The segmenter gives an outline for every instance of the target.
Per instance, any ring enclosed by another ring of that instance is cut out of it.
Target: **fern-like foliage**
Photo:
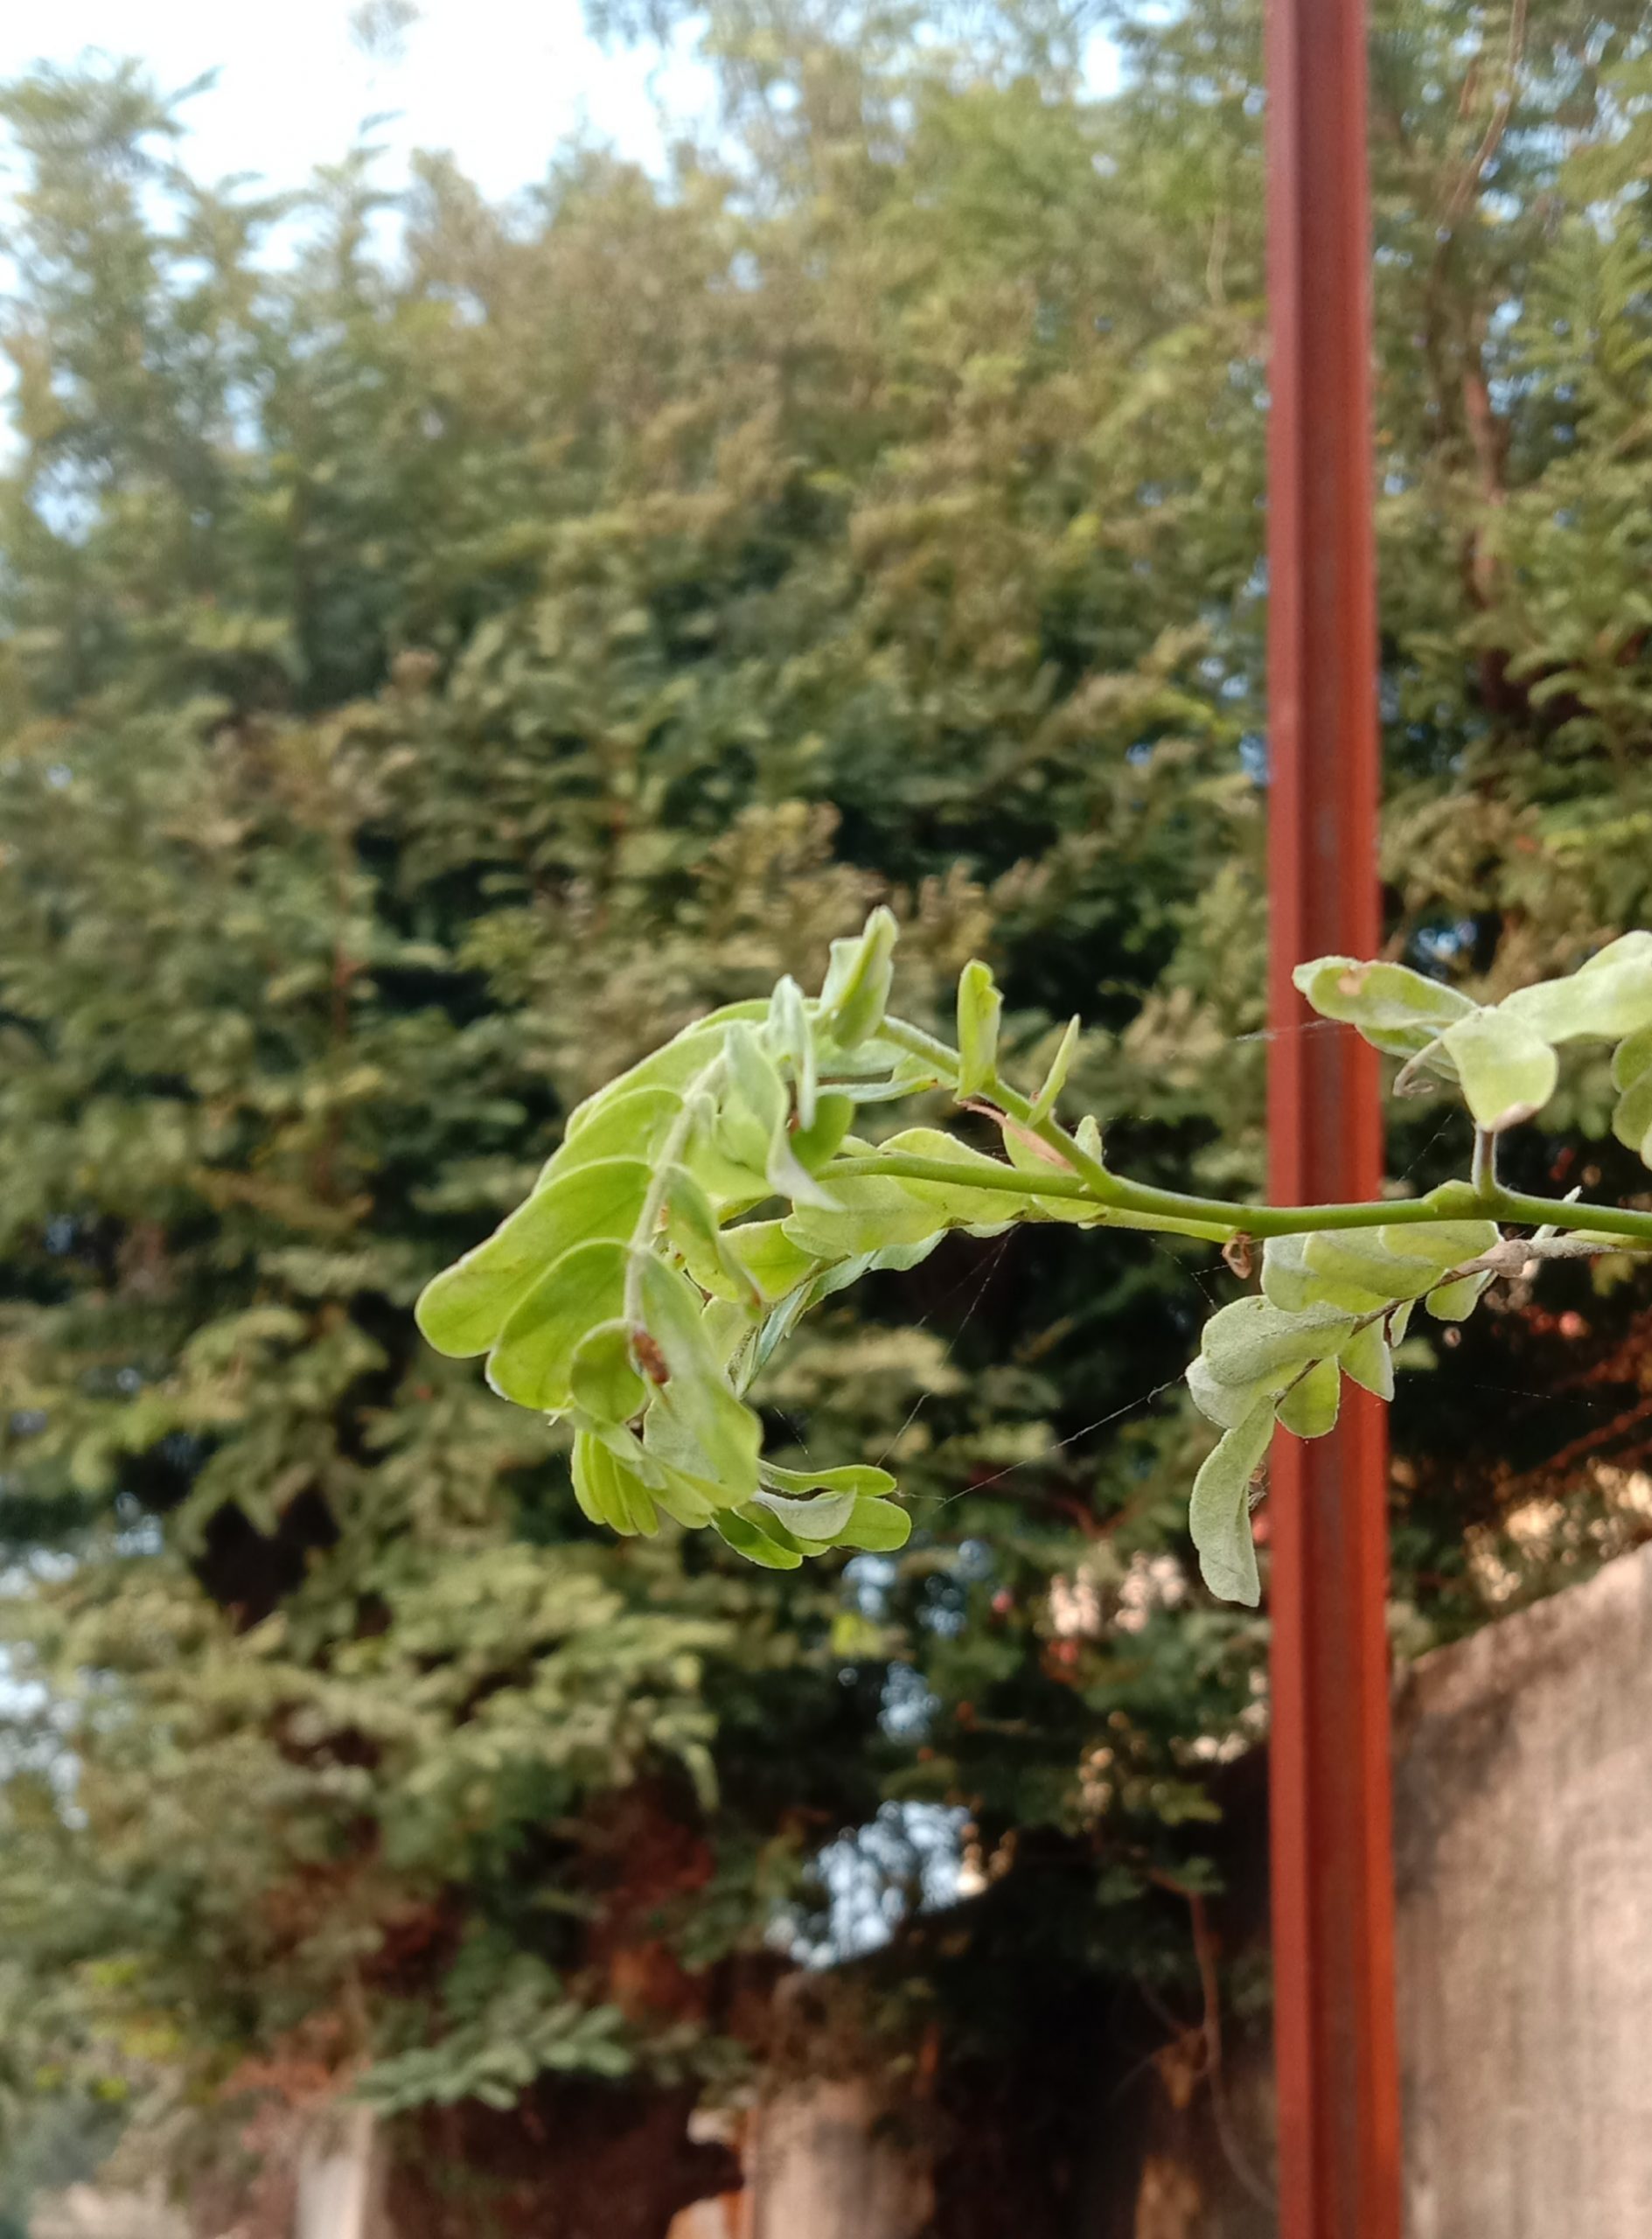
[[[1335,1427],[1343,1378],[1391,1398],[1394,1352],[1417,1302],[1443,1321],[1462,1320],[1509,1259],[1500,1215],[1531,1211],[1495,1183],[1496,1137],[1542,1110],[1558,1084],[1560,1046],[1583,1038],[1616,1043],[1617,1133],[1652,1164],[1652,932],[1626,934],[1570,978],[1527,987],[1489,1008],[1402,966],[1331,957],[1300,968],[1297,983],[1314,1008],[1403,1062],[1398,1090],[1458,1090],[1477,1125],[1475,1175],[1419,1201],[1341,1208],[1253,1209],[1144,1188],[1110,1170],[1093,1120],[1069,1133],[1055,1117],[1077,1022],[1030,1099],[1000,1078],[1000,997],[986,965],[972,960],[959,978],[955,1048],[889,1014],[896,921],[879,909],[856,939],[835,942],[824,987],[811,1000],[786,976],[767,1000],[733,1006],[694,1024],[579,1107],[532,1195],[491,1237],[428,1286],[417,1313],[429,1342],[449,1355],[486,1355],[489,1383],[507,1401],[572,1421],[574,1487],[587,1516],[624,1534],[708,1525],[750,1561],[786,1569],[829,1547],[893,1551],[910,1531],[889,1473],[869,1464],[799,1475],[766,1461],[752,1381],[809,1309],[874,1269],[913,1266],[952,1228],[987,1237],[1028,1220],[1166,1229],[1220,1239],[1264,1232],[1260,1290],[1213,1315],[1188,1378],[1194,1401],[1223,1433],[1192,1487],[1191,1529],[1207,1583],[1223,1597],[1254,1604],[1260,1588],[1250,1525],[1251,1489],[1276,1426],[1307,1439]],[[942,1129],[910,1126],[871,1143],[853,1133],[861,1109],[938,1091],[998,1123],[1006,1156],[992,1157]],[[1652,1240],[1652,1217],[1607,1213],[1600,1236],[1579,1207],[1541,1204],[1575,1250]],[[1551,1242],[1521,1243],[1516,1265]]]

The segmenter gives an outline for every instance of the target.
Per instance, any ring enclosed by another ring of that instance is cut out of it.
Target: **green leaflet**
[[[694,1175],[682,1167],[673,1167],[666,1178],[667,1233],[701,1288],[733,1301],[755,1315],[762,1305],[762,1295],[750,1273],[735,1253],[708,1197]]]
[[[817,1060],[813,1031],[798,985],[789,974],[778,980],[772,995],[768,1029],[771,1050],[792,1084],[798,1128],[807,1132],[814,1125],[818,1089]]]
[[[427,1285],[417,1303],[415,1316],[428,1342],[444,1354],[461,1357],[485,1351],[497,1341],[513,1307],[561,1255],[575,1245],[597,1238],[629,1238],[650,1184],[649,1168],[637,1159],[606,1159],[575,1167],[534,1193],[483,1243]]]
[[[655,1503],[647,1487],[604,1446],[586,1432],[575,1435],[571,1472],[576,1497],[586,1517],[625,1535],[652,1535],[659,1526]]]
[[[647,1490],[658,1510],[688,1528],[701,1527],[711,1522],[718,1509],[717,1489],[694,1478],[677,1463],[670,1438],[641,1440],[625,1425],[575,1417],[577,1432],[599,1442]],[[651,1433],[656,1433],[662,1418],[651,1408],[645,1426]]]
[[[863,1552],[890,1552],[904,1545],[911,1534],[911,1520],[907,1511],[886,1498],[862,1496],[857,1500],[851,1517],[836,1536],[836,1545]]]
[[[850,1050],[876,1033],[883,1020],[892,984],[893,952],[898,932],[896,922],[889,909],[881,907],[872,912],[860,937],[831,943],[831,960],[819,1001],[819,1015],[824,1029],[841,1049]]]
[[[835,1209],[829,1210],[802,1205],[783,1222],[784,1236],[799,1250],[822,1260],[843,1260],[897,1243],[917,1244],[940,1235],[949,1224],[935,1205],[921,1199],[905,1182],[875,1175],[854,1175],[834,1179]]]
[[[714,1520],[715,1529],[727,1544],[749,1560],[763,1567],[790,1570],[800,1567],[805,1552],[777,1518],[760,1510],[756,1517],[748,1510],[720,1510]]]
[[[1614,1113],[1613,1131],[1617,1139],[1635,1152],[1648,1164],[1652,1166],[1652,1069],[1640,1076],[1623,1093]]]
[[[651,1404],[644,1419],[638,1471],[651,1485],[665,1486],[667,1482],[690,1489],[702,1513],[694,1520],[705,1523],[719,1510],[730,1504],[730,1496],[706,1474],[705,1458],[699,1442],[677,1415],[656,1404]]]
[[[778,1219],[740,1224],[723,1232],[727,1248],[744,1270],[765,1302],[775,1303],[817,1273],[821,1263],[818,1258],[800,1247],[786,1235],[784,1221]]]
[[[728,1005],[684,1028],[675,1037],[582,1101],[568,1118],[564,1140],[571,1143],[612,1103],[641,1089],[666,1088],[681,1092],[721,1053],[728,1026],[735,1022],[761,1022],[768,1015],[769,999],[764,997]]]
[[[1223,1429],[1237,1428],[1260,1400],[1274,1399],[1300,1371],[1293,1367],[1283,1367],[1268,1378],[1240,1385],[1224,1385],[1213,1376],[1201,1354],[1189,1364],[1185,1378],[1194,1402],[1208,1419]]]
[[[717,1142],[739,1165],[762,1171],[771,1190],[799,1204],[831,1211],[838,1201],[814,1179],[794,1154],[790,1133],[791,1103],[777,1068],[750,1027],[738,1022],[728,1030],[724,1050],[729,1085],[717,1124]]]
[[[1439,1287],[1428,1293],[1425,1301],[1427,1311],[1438,1320],[1458,1323],[1467,1319],[1494,1278],[1490,1271],[1483,1271]]]
[[[1398,1259],[1418,1259],[1440,1271],[1467,1264],[1495,1248],[1501,1240],[1501,1231],[1495,1222],[1488,1220],[1454,1220],[1385,1226],[1377,1231],[1384,1248]]]
[[[575,1138],[568,1135],[541,1168],[534,1188],[540,1191],[577,1167],[620,1155],[651,1162],[662,1148],[682,1109],[683,1099],[678,1088],[658,1085],[640,1087],[589,1107],[590,1116]]]
[[[1342,1284],[1309,1268],[1306,1258],[1307,1235],[1286,1235],[1265,1240],[1261,1273],[1263,1294],[1271,1303],[1288,1314],[1297,1314],[1313,1306],[1327,1306],[1356,1315],[1379,1309],[1385,1301],[1382,1294],[1360,1285]]]
[[[577,1345],[570,1364],[568,1379],[571,1403],[587,1414],[613,1425],[631,1422],[641,1411],[649,1397],[649,1387],[631,1361],[631,1327],[621,1318],[597,1324]]]
[[[1302,1260],[1307,1272],[1336,1284],[1365,1289],[1381,1303],[1423,1294],[1436,1278],[1439,1269],[1416,1259],[1407,1259],[1390,1252],[1376,1230],[1318,1232],[1306,1237]]]
[[[823,1492],[800,1499],[765,1489],[754,1496],[754,1503],[779,1519],[798,1540],[823,1545],[832,1544],[854,1511],[856,1502],[853,1492]]]
[[[815,1492],[847,1493],[857,1497],[882,1496],[893,1490],[896,1481],[887,1470],[873,1465],[855,1464],[809,1472],[789,1471],[765,1461],[762,1468],[765,1485],[784,1493],[803,1496]]]
[[[1550,1043],[1590,1038],[1616,1041],[1652,1025],[1652,950],[1616,942],[1593,958],[1574,975],[1516,990],[1496,1007],[1499,1015],[1512,1016]]]
[[[1333,1358],[1315,1363],[1279,1400],[1277,1412],[1279,1423],[1290,1433],[1302,1439],[1314,1439],[1328,1434],[1335,1426],[1339,1411],[1342,1371],[1337,1361]]]
[[[1533,1029],[1504,1010],[1478,1010],[1447,1029],[1442,1037],[1444,1047],[1456,1066],[1466,1100],[1478,1126],[1497,1133],[1529,1119],[1548,1101],[1558,1078],[1558,1062],[1553,1048]]]
[[[813,1121],[806,1126],[800,1124],[791,1136],[791,1150],[798,1163],[812,1175],[817,1173],[840,1148],[854,1120],[856,1106],[853,1097],[835,1091],[826,1091],[817,1095]]]
[[[1459,992],[1398,964],[1330,957],[1297,966],[1293,981],[1320,1015],[1354,1025],[1366,1039],[1388,1054],[1409,1057],[1418,1055],[1453,1023],[1472,1014],[1475,1007]]]
[[[1051,1115],[1066,1082],[1081,1034],[1081,1020],[1075,1015],[1068,1023],[1044,1079],[1032,1102],[1030,1116],[1032,1124],[1035,1125]]]
[[[1258,1401],[1238,1426],[1227,1431],[1202,1466],[1194,1482],[1188,1523],[1205,1584],[1216,1597],[1253,1607],[1259,1601],[1259,1583],[1250,1520],[1249,1492],[1251,1478],[1265,1454],[1272,1432],[1274,1415],[1271,1399]]]
[[[623,1243],[604,1239],[579,1245],[563,1254],[512,1309],[488,1359],[488,1382],[503,1398],[546,1412],[561,1412],[571,1400],[570,1372],[575,1355],[583,1338],[599,1324],[619,1318],[623,1308],[628,1250]]]
[[[718,1146],[742,1168],[764,1172],[774,1135],[784,1128],[789,1102],[781,1077],[753,1028],[739,1023],[728,1034],[724,1051],[727,1086],[714,1121]]]
[[[1285,1313],[1264,1297],[1245,1297],[1223,1308],[1204,1325],[1202,1350],[1209,1371],[1218,1382],[1230,1385],[1261,1385],[1279,1370],[1293,1368],[1336,1350],[1349,1338],[1354,1317],[1330,1307],[1313,1306],[1300,1313]]]
[[[1652,963],[1652,930],[1636,929],[1621,935],[1598,951],[1579,967],[1578,977],[1607,970],[1629,960]]]
[[[1394,1388],[1392,1350],[1380,1322],[1371,1322],[1358,1329],[1344,1345],[1339,1357],[1343,1371],[1354,1381],[1386,1401],[1392,1399]]]
[[[721,1140],[721,1109],[712,1096],[703,1092],[694,1099],[688,1136],[680,1161],[701,1184],[722,1217],[749,1210],[773,1194],[762,1166],[743,1163],[729,1154]],[[766,1159],[766,1144],[758,1147]]]
[[[1626,1038],[1614,1055],[1611,1069],[1613,1085],[1621,1092],[1628,1090],[1644,1074],[1652,1071],[1652,1025]]]
[[[996,1085],[998,1043],[1003,1001],[988,966],[978,959],[970,960],[960,973],[957,1000],[957,1026],[959,1057],[958,1094],[961,1099],[986,1092]]]
[[[958,1182],[874,1175],[833,1176],[839,1210],[826,1214],[802,1206],[784,1224],[787,1236],[799,1248],[823,1259],[850,1259],[863,1252],[920,1245],[951,1228],[996,1231],[1017,1219],[1042,1217],[1046,1206],[1014,1190],[969,1186],[972,1174],[1005,1175],[1006,1166],[935,1128],[912,1128],[895,1134],[876,1147],[882,1153],[924,1158],[957,1168]],[[1082,1206],[1085,1217],[1098,1217],[1095,1206]]]
[[[746,1501],[757,1489],[761,1431],[757,1417],[733,1393],[704,1324],[698,1294],[687,1280],[652,1253],[638,1253],[642,1311],[646,1330],[668,1373],[658,1387],[649,1413],[666,1416],[688,1441],[697,1464],[690,1474],[719,1488],[729,1502]]]

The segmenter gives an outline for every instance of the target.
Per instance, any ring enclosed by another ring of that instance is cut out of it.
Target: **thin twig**
[[[1218,2141],[1236,2178],[1256,2204],[1270,2215],[1277,2213],[1278,2201],[1274,2191],[1256,2172],[1238,2143],[1228,2103],[1223,2063],[1220,1989],[1215,1943],[1203,1894],[1161,1870],[1150,1870],[1148,1879],[1182,1898],[1188,1906],[1195,1957],[1200,1977],[1203,2004],[1202,2029],[1205,2059],[1205,2075],[1210,2088],[1212,2112]]]

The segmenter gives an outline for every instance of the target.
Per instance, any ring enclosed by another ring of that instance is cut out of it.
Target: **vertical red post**
[[[1365,19],[1363,0],[1267,0],[1268,205],[1272,322],[1269,548],[1271,1015],[1270,1195],[1278,1203],[1376,1196],[1383,1167],[1377,1056],[1349,1030],[1299,1031],[1309,1016],[1290,979],[1293,965],[1321,953],[1375,954],[1380,933],[1377,847],[1378,774]],[[1385,1590],[1385,1433],[1380,1403],[1349,1391],[1335,1434],[1307,1445],[1278,1433],[1272,1464],[1272,1845],[1282,2239],[1399,2239],[1399,2124],[1395,2019]]]

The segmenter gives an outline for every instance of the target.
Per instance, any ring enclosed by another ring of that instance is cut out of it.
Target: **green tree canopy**
[[[1263,1733],[1260,1629],[1192,1586],[1186,1493],[1210,1439],[1174,1387],[1230,1277],[1199,1243],[1140,1237],[1105,1253],[1056,1226],[887,1273],[822,1316],[762,1395],[777,1461],[898,1461],[917,1528],[902,1555],[773,1580],[694,1536],[613,1545],[577,1508],[565,1442],[425,1347],[411,1318],[421,1286],[520,1200],[578,1100],[703,1010],[819,976],[827,945],[886,899],[902,920],[907,1008],[938,1020],[965,959],[989,954],[1006,996],[1002,1048],[1035,1079],[1075,1009],[1090,1021],[1070,1079],[1133,1172],[1225,1193],[1255,1187],[1262,1161],[1264,345],[1258,33],[1251,8],[1199,1],[1120,30],[1123,90],[1087,97],[1063,53],[896,21],[719,15],[729,119],[660,181],[582,147],[505,210],[434,157],[391,197],[364,149],[287,202],[179,170],[173,110],[135,70],[31,77],[4,96],[20,176],[6,321],[16,436],[0,494],[0,1346],[14,1701],[0,1873],[23,2080],[58,2075],[223,2109],[359,2076],[387,2108],[510,2111],[587,2077],[660,2105],[764,2040],[745,1993],[809,1858],[892,1803],[952,1809],[1021,1926],[900,1973],[896,2023],[940,2000],[955,2057],[1014,2064],[1019,1979],[1183,1967],[1185,1922],[1150,1879],[1197,1872],[1214,1767]],[[1391,953],[1494,998],[1649,918],[1646,43],[1636,8],[1412,4],[1381,12],[1376,78],[1384,660]],[[1434,1352],[1398,1418],[1395,1618],[1408,1644],[1441,1636],[1638,1534],[1640,1288],[1614,1267],[1555,1273]],[[1604,1060],[1572,1070],[1510,1179],[1631,1191]],[[1419,1188],[1462,1158],[1441,1111],[1397,1111],[1395,1167]]]

